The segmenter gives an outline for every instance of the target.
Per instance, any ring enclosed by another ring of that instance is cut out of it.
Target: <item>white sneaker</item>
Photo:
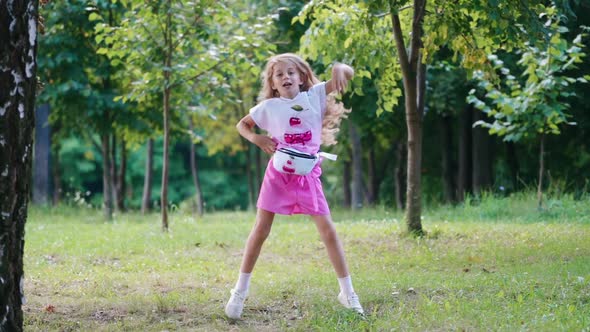
[[[231,296],[225,308],[225,312],[227,316],[232,319],[240,319],[243,309],[245,300],[247,296],[247,292],[242,292],[236,289],[231,289]]]
[[[338,299],[341,304],[345,307],[349,309],[351,309],[358,313],[362,315],[364,315],[364,311],[361,305],[357,294],[353,292],[351,295],[347,296],[344,293],[340,292],[338,296]]]

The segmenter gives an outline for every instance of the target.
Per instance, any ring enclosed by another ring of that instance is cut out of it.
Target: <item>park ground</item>
[[[358,211],[334,210],[337,230],[344,245],[355,288],[368,315],[365,320],[343,308],[337,303],[338,284],[313,222],[304,216],[278,217],[254,272],[250,294],[242,319],[235,321],[225,318],[223,308],[237,276],[244,243],[254,220],[254,212],[220,212],[207,214],[200,218],[181,211],[172,212],[170,231],[161,232],[159,214],[124,213],[116,215],[113,221],[104,221],[100,210],[82,207],[31,208],[26,228],[24,289],[27,301],[24,306],[25,331],[397,331],[590,331],[590,199],[561,198],[549,201],[545,210],[537,211],[533,194],[507,198],[489,198],[455,207],[441,207],[423,211],[423,225],[428,235],[418,238],[406,236],[402,213],[380,207]]]

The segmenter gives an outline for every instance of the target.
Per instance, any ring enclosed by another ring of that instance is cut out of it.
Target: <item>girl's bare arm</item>
[[[258,134],[253,131],[254,126],[256,125],[252,117],[248,114],[241,119],[236,126],[237,129],[241,136],[256,145],[266,153],[270,154],[274,153],[276,148],[276,144],[270,137],[263,135]]]

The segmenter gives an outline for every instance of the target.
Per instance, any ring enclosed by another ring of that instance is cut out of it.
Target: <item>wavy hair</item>
[[[314,85],[320,82],[307,62],[297,55],[292,53],[286,53],[277,55],[269,59],[262,74],[262,79],[263,85],[258,98],[259,101],[279,97],[278,91],[272,89],[272,78],[274,70],[274,66],[278,63],[286,63],[294,65],[299,72],[303,83],[300,88],[301,91],[308,91]],[[326,110],[322,124],[322,135],[321,140],[323,145],[333,145],[337,143],[336,136],[342,119],[347,117],[351,110],[345,108],[342,103],[337,102],[333,95],[328,95],[326,99]]]

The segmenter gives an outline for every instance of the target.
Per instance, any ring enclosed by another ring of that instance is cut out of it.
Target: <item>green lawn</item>
[[[364,321],[337,304],[338,284],[314,225],[306,216],[278,217],[254,272],[251,289],[242,320],[232,322],[224,317],[223,308],[237,276],[243,246],[254,219],[254,212],[216,213],[197,219],[179,212],[171,214],[171,232],[161,233],[158,215],[123,214],[105,223],[99,210],[78,208],[32,209],[27,223],[25,254],[25,330],[30,331],[259,331],[387,331],[391,330],[444,331],[455,330],[478,331],[590,331],[590,201],[565,200],[543,212],[537,212],[531,199],[490,199],[476,206],[438,209],[424,212],[423,225],[429,234],[424,238],[405,237],[401,214],[377,208],[360,212],[336,211],[334,217],[347,254],[355,288],[369,316]]]

